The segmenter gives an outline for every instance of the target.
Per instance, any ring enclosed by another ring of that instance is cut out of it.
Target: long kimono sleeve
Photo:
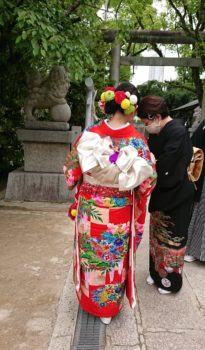
[[[74,144],[72,149],[70,153],[67,155],[63,169],[64,173],[66,177],[66,184],[67,188],[70,187],[75,186],[82,177],[82,173],[79,161],[79,158],[77,150],[77,146],[81,135],[80,135]]]
[[[156,184],[157,175],[156,172],[155,160],[154,156],[150,152],[147,144],[145,143],[142,151],[142,155],[147,161],[152,167],[153,171],[152,175],[145,180],[140,185],[135,191],[135,201],[134,206],[135,216],[136,248],[137,248],[141,241],[144,230],[144,226],[146,217],[146,205],[148,196],[150,195]]]
[[[150,195],[156,184],[157,175],[156,170],[156,163],[154,155],[150,152],[149,148],[145,139],[142,145],[142,149],[140,150],[139,151],[139,155],[144,158],[151,167],[152,167],[153,171],[150,177],[149,177],[144,181],[140,184],[140,186],[136,189],[137,193],[138,202],[142,202],[140,201],[144,198],[146,198]]]
[[[167,129],[164,135],[165,141],[159,155],[157,157],[156,168],[158,176],[157,185],[159,188],[168,189],[176,187],[179,184],[185,181],[185,177],[187,174],[187,168],[191,160],[193,153],[191,142],[186,130],[182,125],[181,127],[174,127]]]

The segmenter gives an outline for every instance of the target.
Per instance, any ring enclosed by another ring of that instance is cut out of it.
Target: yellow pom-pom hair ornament
[[[123,110],[126,110],[130,105],[130,100],[126,98],[121,102],[121,104],[120,105]]]
[[[101,101],[104,102],[105,102],[105,93],[103,92],[100,97]]]

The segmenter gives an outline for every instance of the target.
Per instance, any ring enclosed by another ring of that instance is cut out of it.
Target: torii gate
[[[121,48],[120,43],[116,41],[118,30],[110,29],[112,30],[104,30],[103,35],[104,41],[109,43],[113,43],[113,46],[111,50],[111,59],[110,76],[113,81],[118,84],[120,76],[120,65],[150,66],[164,66],[187,67],[205,67],[205,63],[199,58],[177,58],[155,57],[143,57],[125,56],[121,56]],[[196,42],[194,38],[187,36],[184,32],[165,31],[157,30],[153,31],[143,30],[131,30],[130,33],[130,42],[137,43],[148,43],[155,44],[159,43],[164,44],[192,44]],[[204,85],[202,104],[201,119],[205,119],[205,87]],[[205,32],[200,32],[200,36],[201,40],[205,42]]]

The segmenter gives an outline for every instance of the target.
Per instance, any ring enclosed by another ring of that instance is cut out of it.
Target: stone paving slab
[[[68,216],[66,214],[69,204],[70,203],[60,203],[40,202],[33,202],[27,201],[29,202],[21,201],[8,201],[4,199],[0,199],[0,209],[3,210],[18,210],[31,211],[56,212],[54,213],[59,212],[63,213],[64,219]],[[66,223],[66,227],[69,222],[71,221],[67,221]],[[62,227],[64,222],[63,223],[62,221]],[[59,223],[60,225],[60,221],[59,219]]]
[[[134,313],[130,308],[128,303],[127,300],[125,300],[123,308],[120,314],[117,315],[107,327],[106,331],[107,343],[106,350],[115,349],[115,347],[123,346],[127,348],[128,345],[134,347],[132,346],[137,347],[140,343],[140,341],[137,326],[136,318]]]
[[[193,288],[194,293],[197,299],[201,309],[203,310],[205,315],[205,262],[195,261],[192,263],[186,263],[185,266],[185,272],[187,280],[191,288]]]
[[[73,242],[73,231],[69,224],[65,208],[62,206],[60,210],[46,208],[46,203],[40,211],[37,206],[31,210],[19,206],[13,207],[2,206],[0,210],[0,349],[5,350],[47,350],[53,331],[56,320],[59,300],[61,294],[71,265],[71,261]]]
[[[164,329],[204,329],[205,332],[205,320],[203,315],[200,311],[200,305],[199,305],[195,295],[192,294],[191,288],[187,282],[186,278],[184,278],[184,285],[182,290],[178,294],[168,295],[159,295],[159,294],[155,286],[144,286],[144,290],[139,287],[139,296],[141,312],[143,323],[144,328],[149,329],[157,328]]]
[[[205,348],[205,335],[204,331],[199,331],[195,330],[197,331],[186,331],[179,333],[174,332],[150,333],[147,334],[146,337],[147,350],[157,350],[161,349],[168,350],[204,350]]]
[[[114,346],[113,345],[112,350],[141,350],[141,347],[138,345],[134,345],[132,346]]]
[[[57,317],[53,332],[48,349],[49,350],[70,350],[72,344],[76,323],[78,308],[78,303],[74,288],[72,281],[73,271],[73,267],[71,265],[67,279],[65,284],[63,290],[60,300],[57,312]]]

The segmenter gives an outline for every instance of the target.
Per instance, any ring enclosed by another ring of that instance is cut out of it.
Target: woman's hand
[[[72,191],[76,185],[76,182],[75,184],[71,186],[67,186],[67,189],[70,191]]]
[[[77,180],[73,185],[69,186],[67,186],[67,189],[71,191],[73,190],[76,185],[78,185],[78,188],[80,186],[83,181],[83,176],[81,176],[78,178],[78,182]]]
[[[155,164],[156,164],[156,160],[154,154],[151,152],[150,154],[152,163]]]

